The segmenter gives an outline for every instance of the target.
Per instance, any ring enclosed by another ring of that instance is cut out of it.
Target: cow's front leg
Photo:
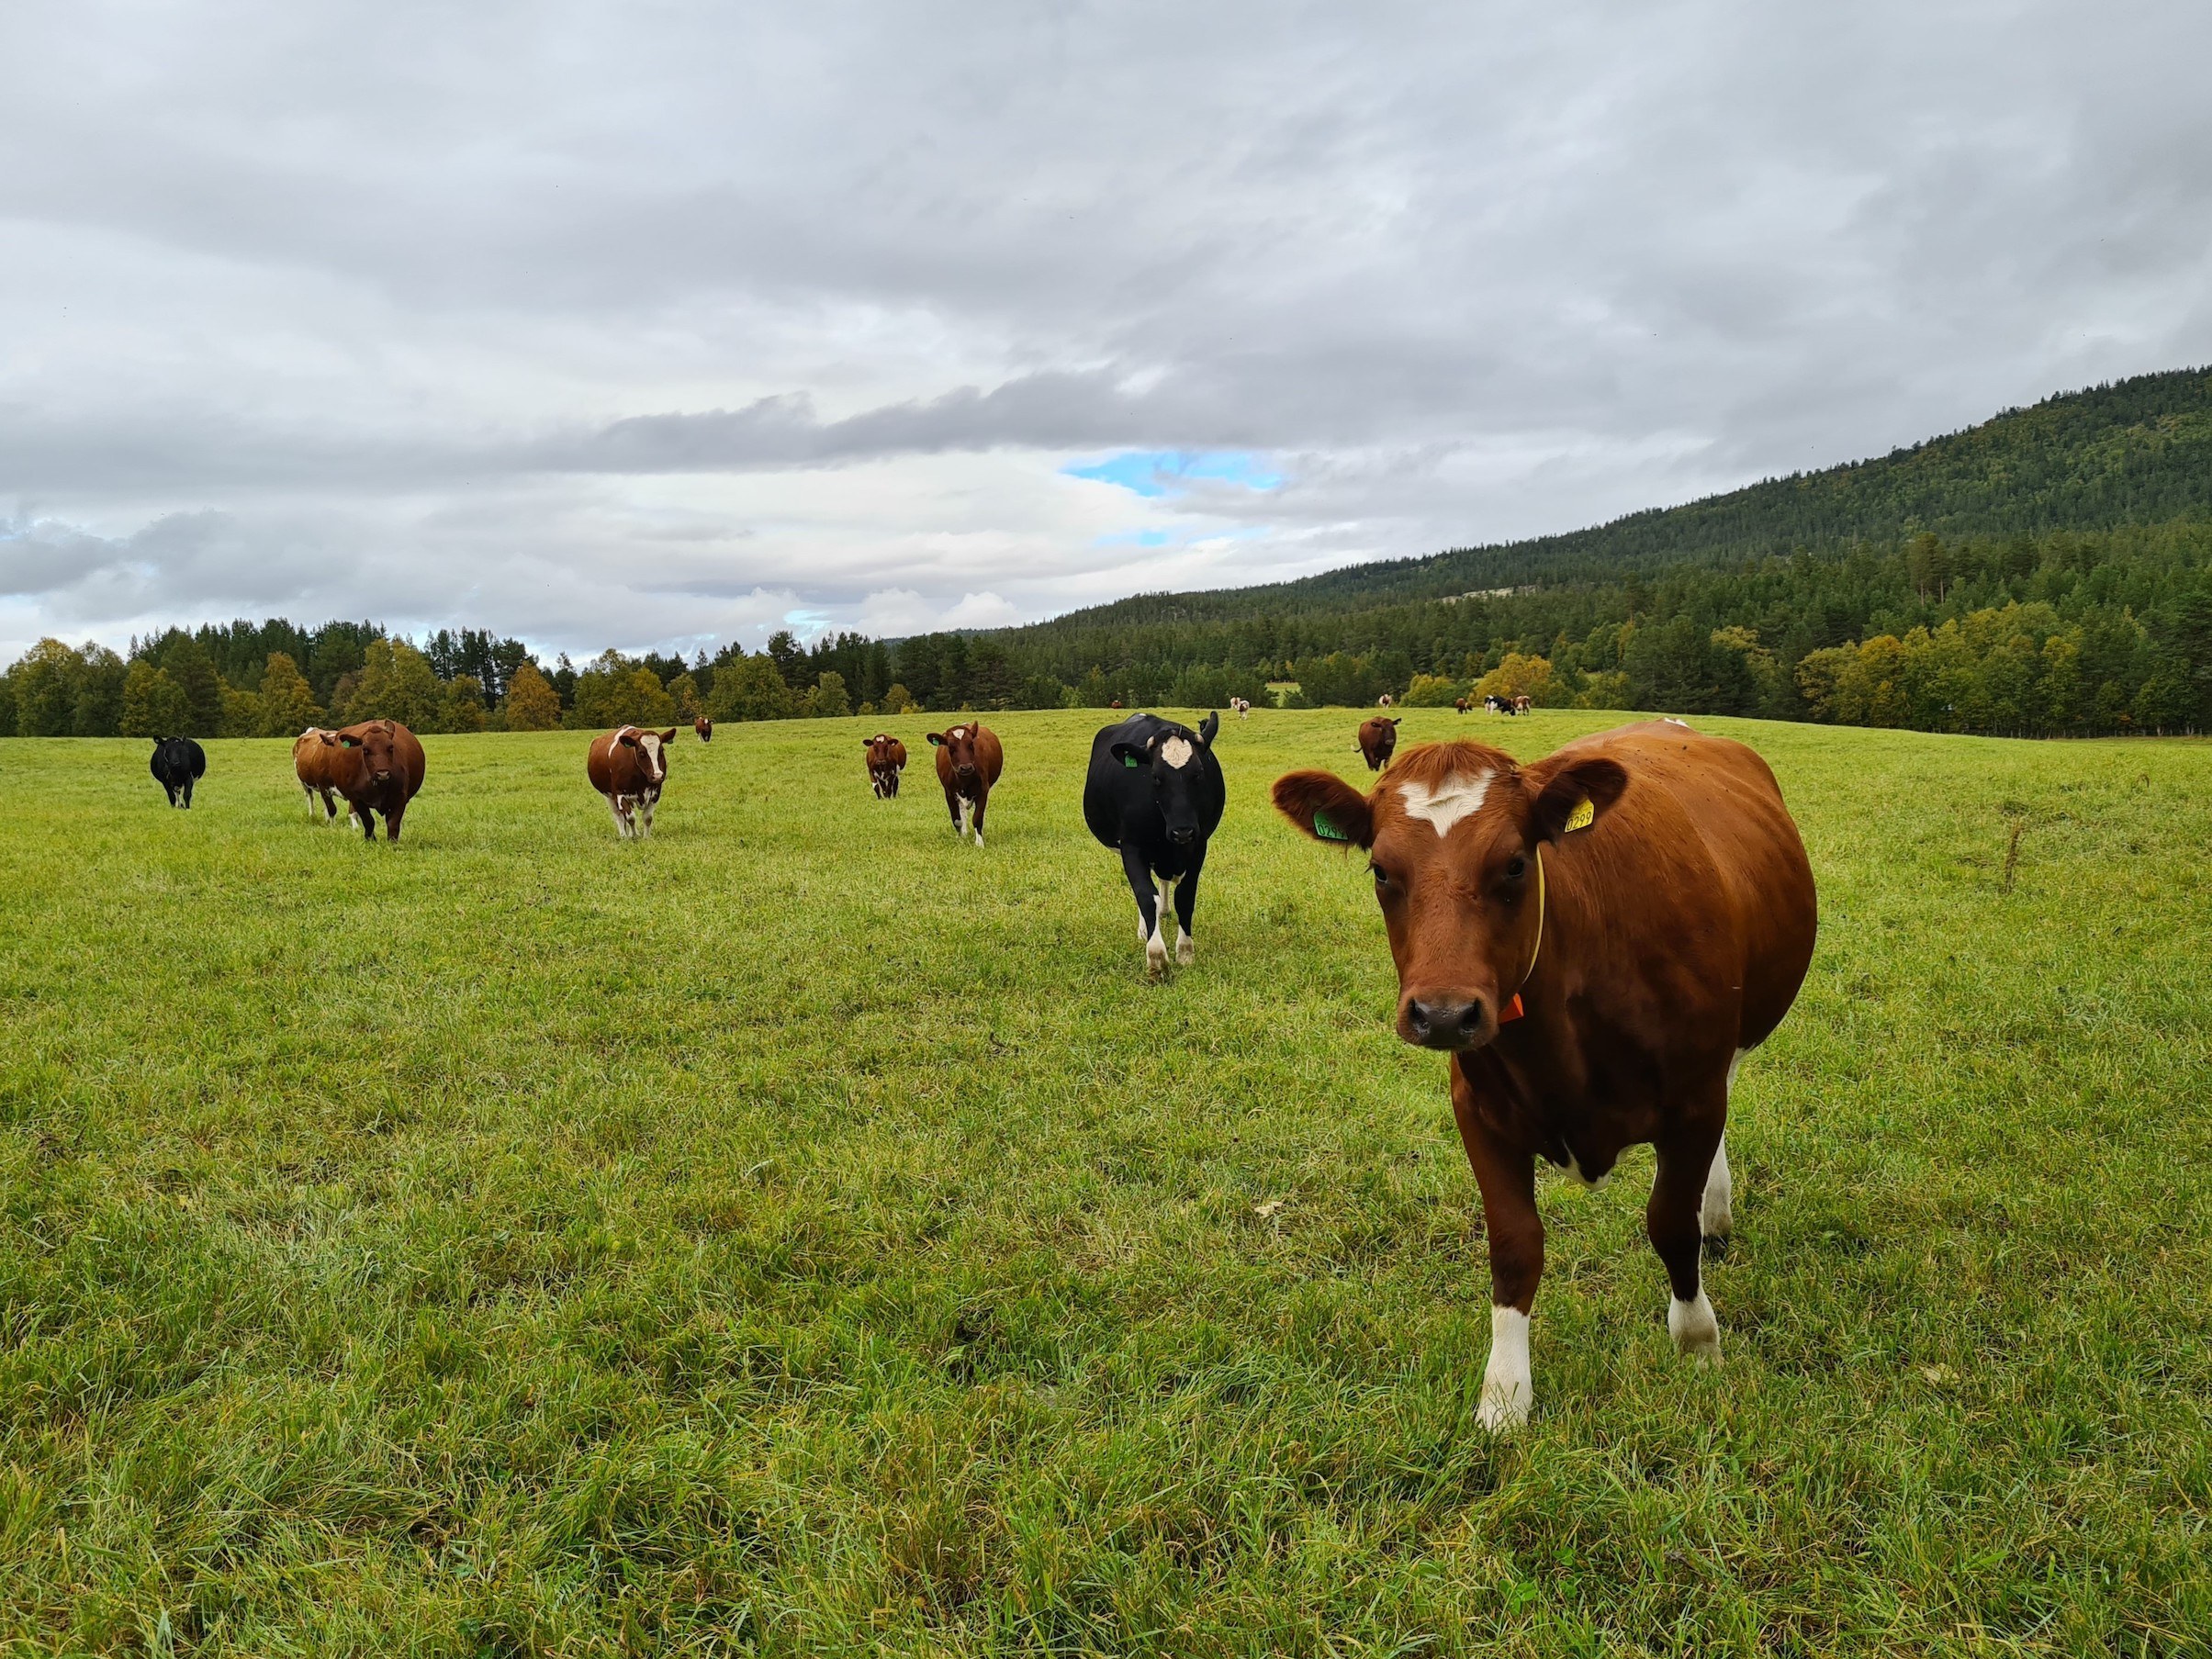
[[[949,784],[945,787],[945,797],[955,835],[964,838],[965,833],[962,800],[955,788]]]
[[[1164,970],[1167,958],[1166,946],[1160,936],[1161,908],[1149,865],[1141,851],[1125,843],[1120,849],[1127,879],[1137,903],[1139,921],[1139,939],[1145,951],[1148,971],[1155,976]]]
[[[1195,961],[1195,944],[1193,929],[1196,894],[1204,858],[1203,846],[1194,850],[1191,867],[1175,885],[1175,913],[1177,920],[1176,958],[1179,965],[1189,966]]]
[[[373,809],[365,806],[356,806],[355,812],[365,840],[372,843],[375,839],[375,816]]]
[[[1646,1232],[1668,1275],[1671,1295],[1667,1325],[1679,1351],[1708,1362],[1719,1358],[1719,1331],[1712,1307],[1701,1286],[1701,1209],[1706,1188],[1719,1151],[1723,1133],[1718,1121],[1701,1119],[1679,1126],[1657,1145],[1657,1171],[1646,1210]]]
[[[980,849],[983,845],[983,833],[984,820],[989,796],[987,785],[982,794],[977,797],[973,803],[972,815],[972,828],[974,846]]]
[[[1479,1426],[1493,1434],[1509,1431],[1525,1423],[1533,1400],[1529,1341],[1531,1311],[1544,1266],[1544,1228],[1535,1201],[1533,1156],[1504,1143],[1482,1122],[1472,1092],[1455,1060],[1453,1065],[1452,1099],[1454,1116],[1481,1194],[1492,1282],[1491,1345],[1477,1411]]]

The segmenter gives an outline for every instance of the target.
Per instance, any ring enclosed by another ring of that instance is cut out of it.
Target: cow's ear
[[[671,745],[675,742],[677,735],[677,728],[669,728],[660,734],[664,745]]]
[[[1618,801],[1628,786],[1628,775],[1620,765],[1610,759],[1593,757],[1569,762],[1545,779],[1537,793],[1533,813],[1533,830],[1537,838],[1557,844],[1570,832],[1589,827]]]
[[[1366,798],[1333,774],[1310,770],[1289,773],[1276,779],[1271,794],[1278,811],[1308,835],[1324,843],[1368,847],[1373,842],[1373,817]]]
[[[361,740],[357,735],[341,733],[337,740],[340,746],[349,748],[356,748],[361,746]]]
[[[625,729],[617,734],[615,740],[618,745],[634,747],[637,746],[637,736],[634,731]]]
[[[943,733],[931,733],[926,734],[926,740],[932,746],[941,746],[946,742]]]
[[[1110,749],[1111,756],[1127,768],[1137,768],[1143,765],[1149,756],[1149,745],[1139,745],[1117,741]]]
[[[1209,748],[1218,732],[1219,724],[1218,712],[1210,712],[1197,730],[1197,735],[1201,745]]]
[[[1386,722],[1394,729],[1402,723],[1402,717],[1391,717]]]

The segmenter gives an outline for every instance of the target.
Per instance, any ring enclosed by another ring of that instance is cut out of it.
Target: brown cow
[[[1469,699],[1465,697],[1461,697],[1454,700],[1454,706],[1456,712],[1463,715],[1469,712],[1470,704]]]
[[[677,736],[676,727],[658,733],[626,725],[593,739],[587,755],[588,776],[592,787],[607,799],[621,838],[644,839],[651,834],[654,813],[665,783],[668,756]]]
[[[296,738],[293,747],[296,775],[304,793],[311,823],[320,825],[334,824],[338,816],[333,769],[338,752],[336,730],[309,726]],[[318,803],[323,811],[318,816]]]
[[[698,739],[702,743],[711,743],[713,729],[713,721],[709,718],[702,714],[694,720],[693,728]]]
[[[1377,716],[1365,720],[1357,730],[1357,747],[1371,770],[1379,770],[1387,766],[1394,753],[1397,740],[1397,729],[1401,718]]]
[[[1518,717],[1530,714],[1533,705],[1531,698],[1524,693],[1514,697],[1511,701],[1511,712]]]
[[[971,823],[975,846],[983,846],[983,824],[990,791],[1003,772],[1003,748],[997,736],[980,723],[971,721],[949,727],[946,732],[927,734],[927,740],[936,749],[936,768],[956,834],[965,836]]]
[[[1661,720],[1579,739],[1525,769],[1499,750],[1465,740],[1418,746],[1368,795],[1321,771],[1287,774],[1273,789],[1276,807],[1313,837],[1367,849],[1400,983],[1397,1025],[1403,1040],[1451,1053],[1450,1100],[1483,1200],[1492,1280],[1492,1341],[1477,1416],[1493,1431],[1522,1421],[1531,1405],[1528,1319],[1544,1260],[1533,1165],[1539,1156],[1591,1184],[1607,1175],[1624,1147],[1650,1141],[1658,1154],[1645,1227],[1670,1281],[1669,1332],[1682,1352],[1717,1357],[1719,1329],[1700,1277],[1701,1237],[1729,1233],[1731,1188],[1723,1135],[1738,1062],[1780,1024],[1806,973],[1817,931],[1815,887],[1801,839],[1767,764],[1749,748]]]
[[[863,741],[867,768],[875,796],[880,800],[895,798],[899,792],[902,773],[908,761],[907,752],[902,741],[887,734],[881,734]]]
[[[375,813],[385,814],[387,841],[399,841],[403,816],[411,799],[420,791],[425,773],[424,751],[413,733],[403,724],[386,719],[354,723],[327,735],[330,787],[345,799],[366,840],[375,838]]]

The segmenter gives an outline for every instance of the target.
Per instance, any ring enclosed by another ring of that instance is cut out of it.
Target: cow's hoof
[[[1155,934],[1147,940],[1145,952],[1148,974],[1156,978],[1164,972],[1167,965],[1168,954],[1164,942]]]
[[[1668,1328],[1679,1351],[1703,1363],[1718,1362],[1720,1356],[1719,1328],[1708,1297],[1701,1289],[1694,1301],[1671,1300],[1667,1318]]]
[[[1477,1421],[1481,1429],[1493,1435],[1509,1435],[1525,1427],[1533,1402],[1533,1390],[1526,1381],[1488,1380],[1477,1406]]]
[[[1195,943],[1189,935],[1184,935],[1179,937],[1176,948],[1176,960],[1180,966],[1191,966],[1195,960]]]

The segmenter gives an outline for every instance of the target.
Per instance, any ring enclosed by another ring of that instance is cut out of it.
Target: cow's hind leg
[[[1482,1123],[1468,1085],[1454,1064],[1452,1083],[1453,1111],[1481,1194],[1492,1283],[1491,1344],[1476,1413],[1480,1427],[1492,1433],[1508,1432],[1525,1422],[1533,1401],[1529,1344],[1530,1317],[1544,1266],[1544,1228],[1535,1200],[1533,1156],[1501,1143]]]
[[[1646,1210],[1646,1232],[1668,1275],[1671,1295],[1667,1325],[1679,1351],[1708,1362],[1719,1356],[1719,1331],[1716,1317],[1701,1284],[1701,1210],[1704,1192],[1722,1143],[1718,1113],[1681,1127],[1657,1144],[1657,1171]]]
[[[1732,1207],[1733,1187],[1724,1136],[1716,1147],[1705,1182],[1700,1206],[1700,1231],[1706,1240],[1724,1240],[1732,1232]],[[1726,1082],[1728,1095],[1732,1100],[1734,1081],[1745,1051],[1739,1048],[1730,1062]]]
[[[610,793],[602,797],[607,801],[618,835],[618,839],[628,839],[630,835],[629,825],[624,814],[621,800],[616,794]]]

